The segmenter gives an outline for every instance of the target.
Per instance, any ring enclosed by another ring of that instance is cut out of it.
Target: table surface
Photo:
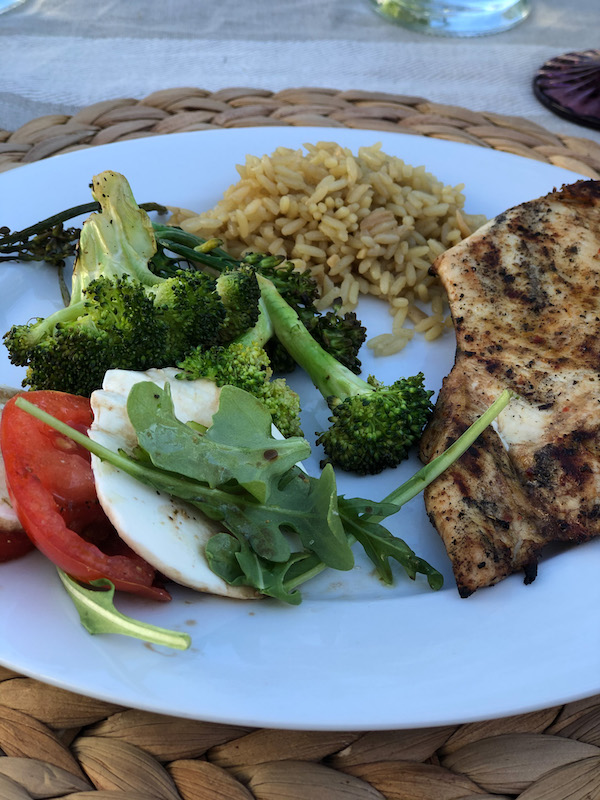
[[[546,110],[534,97],[530,83],[541,63],[562,53],[598,47],[599,0],[534,0],[530,18],[509,32],[475,39],[445,39],[412,33],[381,18],[368,0],[133,0],[26,0],[21,6],[0,15],[0,131],[15,131],[29,121],[51,114],[71,115],[98,101],[122,98],[142,98],[164,88],[195,87],[214,92],[227,87],[252,87],[277,92],[290,87],[317,87],[408,95],[476,111],[521,117],[562,136],[582,137],[600,145],[600,131],[574,125]],[[389,733],[387,744],[376,734],[361,737],[367,763],[375,746],[381,763],[352,768],[360,762],[359,734],[335,735],[256,731],[152,717],[148,743],[140,737],[145,717],[119,709],[26,679],[0,667],[0,703],[3,708],[3,751],[62,766],[75,775],[73,786],[82,789],[80,763],[91,770],[97,788],[137,788],[144,797],[150,780],[163,784],[162,765],[168,765],[177,786],[195,786],[199,797],[213,796],[216,779],[223,784],[223,797],[248,798],[247,784],[261,799],[260,786],[286,778],[293,786],[328,787],[321,796],[346,798],[350,779],[356,797],[367,798],[416,776],[431,782],[428,798],[446,796],[449,781],[464,781],[464,793],[483,790],[470,781],[468,767],[439,761],[458,748],[478,747],[477,738],[504,735],[481,756],[504,777],[506,793],[514,796],[537,780],[541,787],[547,772],[566,763],[565,781],[571,786],[577,769],[583,774],[592,754],[593,731],[600,729],[599,697],[510,719],[439,730]],[[97,720],[101,737],[103,723],[115,742],[96,759],[95,750],[105,740],[87,736],[84,727],[68,749],[49,729],[77,729]],[[581,749],[566,759],[558,748],[553,762],[546,754],[550,738],[562,745]],[[66,788],[49,784],[34,795],[41,798],[63,795]],[[35,739],[23,746],[24,731],[45,731]],[[106,776],[95,775],[96,763],[105,763]],[[553,772],[552,785],[560,793],[560,775]],[[19,745],[10,750],[11,731]],[[577,736],[568,726],[578,719]],[[32,780],[26,768],[21,784]],[[194,760],[209,750],[210,759]]]
[[[368,0],[228,0],[213,2],[193,0],[98,0],[27,0],[21,5],[0,15],[0,127],[11,132],[28,121],[46,114],[70,114],[96,101],[123,97],[140,98],[159,89],[181,86],[201,87],[210,91],[236,86],[263,88],[277,91],[290,87],[308,86],[406,94],[481,111],[524,117],[557,133],[585,137],[600,143],[600,131],[576,126],[550,113],[533,97],[531,79],[543,61],[565,52],[599,47],[597,35],[600,10],[597,0],[534,0],[530,18],[510,31],[482,38],[448,39],[413,33],[383,19]]]

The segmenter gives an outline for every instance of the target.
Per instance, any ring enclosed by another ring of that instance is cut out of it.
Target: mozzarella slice
[[[259,596],[253,588],[231,586],[211,571],[204,556],[204,549],[209,538],[224,528],[217,523],[208,519],[195,507],[145,485],[106,462],[92,455],[92,466],[99,500],[105,512],[123,540],[137,553],[168,578],[178,583],[199,591],[235,598],[250,599]],[[113,450],[121,449],[130,453],[137,443],[134,430],[127,415],[126,404],[129,391],[135,383],[150,380],[162,387],[166,382],[170,384],[176,416],[184,422],[192,420],[208,427],[218,407],[220,389],[208,380],[186,381],[176,380],[176,369],[152,369],[145,372],[114,370],[107,372],[101,389],[92,394],[91,401],[94,418],[89,434],[91,439]]]

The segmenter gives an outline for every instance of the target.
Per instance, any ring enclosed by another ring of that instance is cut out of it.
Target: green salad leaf
[[[435,568],[416,555],[408,545],[381,525],[381,521],[395,513],[453,463],[474,441],[508,403],[513,395],[507,389],[457,441],[380,502],[338,496],[333,468],[328,464],[317,478],[307,475],[295,464],[291,467],[292,453],[303,452],[303,440],[288,446],[273,438],[255,398],[242,390],[223,387],[215,422],[205,433],[175,418],[169,393],[152,383],[140,383],[130,397],[132,422],[138,430],[141,454],[139,459],[120,451],[114,453],[20,397],[15,404],[146,485],[192,503],[212,519],[220,520],[227,531],[210,538],[205,552],[210,568],[230,584],[252,586],[262,593],[296,605],[302,598],[296,588],[328,567],[346,571],[354,566],[353,544],[358,541],[375,566],[378,577],[388,584],[393,580],[391,559],[400,564],[411,579],[422,573],[432,589],[441,589],[443,577]],[[260,456],[260,447],[284,449],[280,466]],[[237,414],[245,421],[236,425]]]
[[[273,438],[271,416],[265,405],[247,392],[232,386],[222,386],[218,409],[209,428],[203,432],[176,418],[168,382],[163,389],[151,382],[140,382],[133,386],[128,396],[127,411],[140,445],[156,466],[207,484],[212,489],[234,480],[261,503],[267,502],[271,488],[294,464],[307,458],[311,451],[309,442],[299,437],[277,440]]]
[[[186,650],[191,646],[191,639],[189,635],[145,623],[125,615],[116,609],[113,603],[115,588],[111,581],[104,579],[92,581],[90,585],[95,588],[88,588],[75,581],[62,570],[57,568],[60,579],[77,610],[82,624],[90,634],[102,634],[111,633],[124,635],[173,649]]]
[[[314,558],[317,563],[324,564],[319,558],[303,552],[292,553],[284,563],[274,563],[260,557],[250,546],[243,536],[220,533],[212,537],[206,546],[205,553],[210,569],[231,585],[251,585],[265,595],[275,598],[292,605],[299,605],[302,599],[301,593],[293,586],[288,588],[288,577],[290,570],[298,563]]]

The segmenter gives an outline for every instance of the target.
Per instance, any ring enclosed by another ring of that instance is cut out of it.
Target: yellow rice
[[[285,255],[299,271],[309,270],[321,287],[320,309],[340,299],[342,313],[355,308],[361,295],[372,295],[386,299],[393,318],[389,333],[368,340],[376,355],[398,353],[416,332],[427,340],[437,339],[450,324],[444,293],[436,277],[428,274],[429,267],[438,255],[464,238],[485,222],[485,217],[464,214],[464,186],[445,186],[422,166],[413,167],[399,158],[382,153],[380,145],[360,148],[356,156],[348,149],[329,141],[305,145],[306,152],[280,147],[271,156],[247,156],[246,163],[237,167],[241,179],[227,189],[221,201],[212,209],[199,214],[175,208],[172,223],[206,238],[219,237],[235,257],[249,251]]]

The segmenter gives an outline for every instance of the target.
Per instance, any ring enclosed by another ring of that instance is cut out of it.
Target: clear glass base
[[[0,14],[22,4],[26,0],[0,0]]]
[[[530,0],[371,0],[379,13],[387,19],[412,30],[433,35],[465,37],[486,35],[500,32],[510,29],[528,16],[531,6]]]

